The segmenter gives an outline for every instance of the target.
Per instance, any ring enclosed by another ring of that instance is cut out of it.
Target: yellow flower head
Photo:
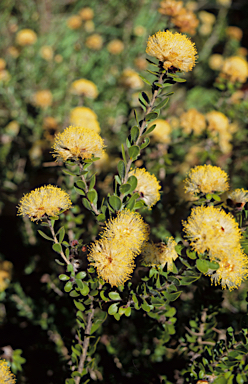
[[[134,254],[130,250],[128,246],[126,247],[121,246],[116,239],[102,239],[95,242],[91,247],[90,252],[88,257],[92,265],[96,267],[98,275],[102,278],[112,286],[117,286],[121,285],[130,278],[130,276],[134,268]]]
[[[204,115],[203,115],[196,110],[196,109],[193,108],[191,109],[181,115],[180,120],[180,124],[183,128],[185,133],[190,134],[193,130],[194,134],[199,135],[203,132],[206,127],[206,123]]]
[[[123,50],[124,49],[124,45],[122,41],[118,39],[116,39],[112,40],[107,46],[107,49],[111,54],[116,55],[120,54]]]
[[[236,189],[232,191],[228,192],[226,196],[227,204],[233,207],[238,210],[242,210],[244,206],[248,200],[248,190],[244,190],[243,188],[241,189]]]
[[[82,18],[78,15],[74,15],[70,17],[69,17],[67,21],[67,24],[68,28],[73,29],[71,30],[78,29],[81,27],[82,23]]]
[[[243,32],[239,27],[233,26],[228,26],[226,30],[226,34],[229,38],[239,41],[241,40],[243,36]]]
[[[198,14],[198,16],[202,23],[208,24],[212,24],[211,25],[215,23],[216,18],[214,14],[206,11],[200,11]]]
[[[199,21],[194,13],[185,9],[182,9],[182,10],[179,14],[172,18],[172,22],[179,28],[180,32],[185,33],[187,33],[193,35],[196,33],[196,29],[199,23]]]
[[[7,362],[3,359],[0,359],[0,383],[3,384],[15,384],[16,382],[15,377],[11,372]]]
[[[178,15],[181,11],[183,8],[183,3],[182,1],[168,0],[164,0],[160,2],[160,5],[159,12],[162,14],[174,17]]]
[[[42,46],[40,50],[40,53],[41,57],[47,61],[51,61],[53,58],[54,52],[52,47],[50,46]]]
[[[153,243],[148,243],[144,248],[142,251],[143,259],[144,264],[148,266],[152,266],[161,265],[163,268],[167,263],[167,270],[170,271],[173,269],[173,262],[178,256],[177,252],[175,250],[175,246],[178,244],[174,241],[173,237],[170,237],[166,246],[164,243],[155,244]]]
[[[123,71],[120,81],[126,87],[134,90],[143,88],[143,82],[139,76],[138,73],[133,70],[129,68],[128,68]]]
[[[220,70],[223,64],[224,60],[222,55],[220,54],[215,54],[211,55],[208,62],[209,66],[212,70]]]
[[[218,111],[212,111],[206,114],[206,118],[208,122],[208,130],[212,131],[219,132],[227,131],[229,127],[229,122],[227,117],[222,113]]]
[[[18,32],[16,36],[16,43],[21,46],[31,45],[34,44],[37,40],[37,36],[36,34],[33,30],[29,29],[23,29]]]
[[[29,193],[23,196],[18,207],[18,215],[28,216],[32,221],[42,220],[44,216],[55,216],[59,214],[61,210],[66,210],[70,208],[72,204],[69,195],[64,191],[61,188],[49,185],[43,187],[37,188]]]
[[[8,286],[11,279],[11,277],[13,265],[11,262],[4,260],[6,261],[0,261],[0,292],[4,291]]]
[[[14,58],[17,58],[18,57],[20,53],[18,49],[17,48],[13,46],[9,46],[7,49],[7,53]]]
[[[149,37],[147,45],[146,53],[151,56],[153,56],[163,62],[163,66],[166,70],[171,69],[178,69],[186,72],[191,71],[195,64],[197,52],[195,46],[187,36],[179,33],[173,33],[169,31],[163,32],[159,31],[154,35]]]
[[[85,79],[81,79],[74,81],[71,86],[71,92],[77,95],[81,95],[94,99],[98,96],[98,91],[97,87],[92,81]]]
[[[199,254],[209,250],[211,254],[218,253],[223,250],[227,250],[240,249],[240,242],[241,234],[237,223],[231,214],[227,214],[222,210],[212,206],[206,207],[200,206],[193,209],[191,214],[188,218],[188,222],[183,222],[184,230],[191,241],[191,245]]]
[[[89,48],[93,50],[100,50],[102,48],[103,44],[103,40],[102,36],[96,33],[87,38],[85,42],[85,45]]]
[[[71,111],[70,116],[70,124],[77,126],[82,126],[86,128],[89,128],[98,133],[99,133],[101,129],[97,120],[97,116],[94,111],[89,108],[85,107],[76,107]]]
[[[2,58],[0,58],[0,71],[4,70],[6,66],[6,61]]]
[[[94,12],[92,8],[88,7],[84,7],[86,8],[82,8],[79,12],[79,14],[82,20],[86,21],[88,20],[92,20],[94,16]]]
[[[51,105],[52,103],[53,98],[52,94],[50,90],[46,89],[47,90],[43,90],[36,92],[33,96],[33,100],[36,106],[43,108],[45,108]]]
[[[139,254],[141,250],[144,246],[148,239],[149,233],[149,227],[143,220],[140,214],[136,212],[132,212],[128,210],[124,210],[118,213],[117,217],[111,220],[107,223],[105,231],[102,233],[102,237],[108,240],[115,240],[119,245],[119,247],[123,247],[127,249],[134,254]]]
[[[226,251],[219,254],[220,261],[218,261],[220,267],[215,271],[209,271],[208,274],[211,275],[211,281],[216,285],[221,284],[223,289],[227,288],[231,291],[237,288],[241,285],[242,281],[246,280],[248,276],[248,259],[246,255],[239,249],[231,252]]]
[[[237,56],[233,56],[228,58],[224,61],[224,62],[223,66],[221,70],[220,76],[225,78],[229,80],[234,83],[234,82],[238,82],[245,83],[247,79],[248,75],[248,64],[245,58]]]
[[[132,176],[136,176],[138,183],[137,182],[136,192],[140,193],[140,198],[144,201],[149,208],[156,204],[159,199],[160,201],[160,195],[159,191],[161,188],[158,181],[156,177],[148,172],[147,172],[145,168],[141,169],[137,168],[130,172],[129,173],[128,177]]]
[[[149,127],[155,124],[156,124],[156,127],[155,128],[150,134],[156,142],[164,144],[169,144],[171,140],[170,135],[172,129],[170,125],[166,120],[160,119],[156,119],[155,121],[149,124]]]
[[[61,133],[58,133],[55,138],[55,141],[53,146],[54,152],[53,156],[63,161],[70,159],[78,160],[79,159],[89,159],[93,157],[101,157],[103,152],[104,143],[102,138],[100,137],[98,133],[89,128],[75,126],[71,126],[67,128]]]
[[[221,170],[221,168],[215,166],[209,165],[205,165],[201,166],[197,166],[191,169],[186,178],[185,183],[185,191],[190,193],[194,195],[194,194],[199,193],[204,193],[204,194],[216,192],[223,192],[228,190],[229,186],[227,180],[228,180],[228,176],[225,171]]]

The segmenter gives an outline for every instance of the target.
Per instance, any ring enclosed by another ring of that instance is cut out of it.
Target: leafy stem
[[[53,226],[51,220],[47,217],[46,219],[50,229],[52,235],[55,243],[58,244],[60,244],[58,240],[57,239]],[[59,252],[61,256],[68,265],[70,264],[69,260],[66,257],[63,251],[62,246],[60,251],[61,252]]]

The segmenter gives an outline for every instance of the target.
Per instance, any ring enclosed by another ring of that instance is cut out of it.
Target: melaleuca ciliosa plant
[[[69,195],[61,189],[50,185],[39,188],[24,196],[19,204],[19,214],[27,217],[50,228],[51,235],[38,231],[42,236],[53,242],[53,250],[61,255],[66,271],[58,277],[65,282],[64,290],[73,298],[76,309],[77,332],[76,343],[72,346],[71,359],[71,378],[66,380],[68,384],[87,382],[90,372],[96,364],[93,356],[99,339],[95,338],[96,332],[108,316],[113,316],[118,321],[123,315],[129,317],[133,310],[146,312],[153,319],[155,326],[159,326],[162,343],[167,343],[175,332],[176,310],[171,304],[180,297],[183,287],[193,284],[204,274],[210,277],[211,281],[231,290],[238,287],[248,274],[248,261],[241,244],[242,239],[240,227],[234,217],[238,217],[242,227],[242,212],[236,209],[235,202],[242,200],[242,204],[247,201],[247,191],[231,192],[227,199],[222,201],[222,193],[229,190],[227,174],[218,167],[200,166],[190,171],[185,182],[185,192],[193,195],[195,206],[184,225],[185,239],[178,245],[172,236],[166,243],[154,243],[149,240],[149,226],[138,211],[143,208],[151,209],[160,198],[160,186],[158,180],[145,169],[135,168],[135,162],[149,144],[149,135],[157,125],[150,123],[158,117],[161,109],[168,103],[171,92],[167,92],[168,87],[185,81],[178,73],[191,71],[195,65],[197,52],[193,43],[184,35],[168,31],[159,32],[149,38],[146,51],[148,55],[155,57],[156,62],[148,60],[154,69],[147,71],[155,77],[153,83],[142,77],[143,81],[151,87],[151,98],[144,91],[140,95],[139,101],[144,112],[141,117],[134,111],[136,123],[131,129],[125,144],[121,148],[122,157],[117,166],[117,173],[114,178],[114,194],[109,194],[100,202],[98,196],[96,175],[91,171],[93,163],[104,155],[105,147],[104,141],[96,131],[82,126],[70,126],[56,136],[53,148],[53,156],[65,165],[64,173],[74,178],[76,193],[81,196],[84,207],[93,214],[100,226],[98,239],[89,245],[87,255],[88,267],[82,270],[76,256],[81,252],[83,241],[77,238],[68,243],[64,227],[59,227],[57,223],[60,214],[69,209],[72,205]],[[147,274],[134,286],[130,280],[133,275],[138,255],[148,270]],[[227,211],[230,200],[234,203],[233,214]],[[83,251],[87,250],[83,245]]]

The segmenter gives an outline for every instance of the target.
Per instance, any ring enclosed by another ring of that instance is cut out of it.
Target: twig
[[[51,223],[51,220],[48,218],[47,217],[47,221],[49,225],[50,230],[54,240],[54,242],[59,244],[59,243],[55,234],[55,232],[53,227]],[[69,260],[66,257],[61,247],[61,251],[60,254],[61,256],[68,265],[70,264]]]

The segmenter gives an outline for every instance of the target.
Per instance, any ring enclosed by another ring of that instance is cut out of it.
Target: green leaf
[[[134,144],[137,140],[140,132],[140,131],[138,127],[139,126],[133,126],[131,129],[131,139]]]
[[[156,124],[155,124],[151,126],[146,130],[145,134],[149,134],[150,133],[156,128]]]
[[[142,208],[145,204],[146,203],[142,200],[140,200],[136,202],[134,206],[135,211],[136,210]]]
[[[60,254],[62,252],[62,248],[61,244],[57,243],[54,243],[52,247],[54,251]]]
[[[126,208],[132,211],[132,210],[134,207],[136,200],[139,196],[139,193],[134,193],[128,201],[126,205]]]
[[[140,78],[147,84],[151,86],[152,85],[150,81],[149,81],[144,77],[139,74]]]
[[[141,93],[144,100],[149,104],[150,102],[148,95],[144,92]]]
[[[81,189],[78,188],[74,186],[74,190],[80,195],[85,195],[85,192]]]
[[[216,270],[219,269],[219,264],[216,262],[210,262],[209,260],[208,264],[208,268],[212,270]]]
[[[175,77],[173,77],[173,81],[183,83],[181,82],[186,82],[186,79]]]
[[[110,196],[109,201],[109,202],[111,206],[115,211],[119,211],[121,207],[122,203],[120,198],[118,196],[112,195],[114,196]]]
[[[69,281],[65,284],[64,288],[65,292],[70,292],[72,290],[73,286],[72,282],[70,281]]]
[[[142,309],[146,312],[150,312],[150,309],[151,311],[154,307],[153,305],[149,305],[144,299],[144,301],[141,305]]]
[[[115,179],[118,184],[121,185],[121,183],[122,183],[120,178],[119,175],[115,175]]]
[[[110,299],[115,300],[121,300],[121,298],[118,292],[110,292],[109,295]]]
[[[147,62],[148,62],[153,65],[157,67],[158,67],[158,64],[157,64],[150,60],[146,58]]]
[[[127,307],[125,310],[125,316],[128,317],[131,315],[131,307]]]
[[[182,279],[180,281],[180,285],[189,285],[193,283],[198,280],[201,276],[202,275],[198,275],[196,276],[186,276],[182,277]]]
[[[148,121],[154,120],[158,117],[158,113],[156,112],[152,112],[148,113],[145,117],[145,120]]]
[[[94,188],[92,187],[94,187],[96,182],[96,178],[95,174],[93,175],[92,176],[90,180],[89,189],[90,190]]]
[[[213,194],[212,197],[215,201],[221,201],[221,197],[219,195],[215,194]]]
[[[162,108],[168,103],[169,99],[168,97],[166,98],[155,107],[156,108],[161,109]]]
[[[226,379],[223,377],[220,377],[216,378],[213,382],[213,384],[227,384],[228,383],[227,379]]]
[[[205,274],[205,272],[206,274],[209,268],[209,264],[207,260],[197,259],[196,264],[197,269],[201,272]]]
[[[77,173],[70,171],[66,169],[63,169],[62,171],[64,174],[74,176],[74,177],[77,176]]]
[[[101,214],[96,217],[96,218],[98,222],[103,222],[107,219],[106,218],[105,214]]]
[[[192,259],[196,259],[197,255],[196,257],[196,253],[194,250],[193,252],[188,249],[186,251],[187,256]]]
[[[97,319],[93,325],[92,326],[90,331],[90,335],[92,335],[102,324],[106,319],[107,317],[107,313],[105,313],[104,317],[100,319]]]
[[[85,308],[85,307],[81,302],[74,300],[74,305],[75,303],[76,308],[83,312],[84,312]]]
[[[103,300],[106,302],[110,301],[109,300],[109,298],[104,295],[104,291],[100,291],[100,296],[102,299]]]
[[[76,183],[79,188],[84,190],[86,186],[85,183],[81,180],[77,180]]]
[[[183,291],[178,291],[173,293],[169,293],[165,291],[164,290],[163,294],[168,301],[174,301],[179,297],[182,292]]]
[[[86,209],[91,210],[92,210],[92,208],[90,204],[90,203],[87,198],[83,198],[82,200],[83,204],[84,205]]]
[[[120,189],[121,194],[125,195],[125,194],[129,193],[129,192],[131,189],[131,185],[128,183],[121,185],[119,189]]]
[[[72,264],[68,264],[67,267],[67,272],[73,272],[74,271],[73,266]]]
[[[137,185],[138,182],[136,177],[133,175],[128,178],[128,183],[131,187],[130,191],[129,191],[130,193],[134,191],[136,189]]]
[[[61,227],[58,232],[57,234],[59,234],[59,243],[62,243],[63,240],[65,235],[65,231],[64,227]]]
[[[39,234],[44,238],[51,241],[55,241],[53,239],[48,236],[43,232],[40,230],[38,230]]]
[[[87,193],[87,197],[91,203],[92,203],[96,204],[98,196],[96,190],[93,189],[91,190]]]
[[[141,149],[143,149],[149,145],[150,141],[151,140],[147,137],[146,136],[143,142],[140,146]]]
[[[118,304],[116,303],[115,303],[111,305],[110,306],[108,309],[108,311],[109,315],[113,315],[117,312],[118,308]]]
[[[125,163],[123,161],[119,161],[119,162],[117,166],[118,172],[121,180],[124,178],[125,174],[125,168],[126,170]]]
[[[64,274],[60,274],[59,277],[60,280],[62,281],[66,281],[70,279],[70,277]]]
[[[84,296],[88,295],[89,291],[89,289],[88,285],[84,282],[82,282],[83,286],[83,288],[80,288],[80,293]]]
[[[72,297],[76,297],[80,296],[78,292],[75,291],[77,290],[74,290],[70,292],[70,296]]]
[[[87,275],[85,271],[80,271],[82,272],[77,273],[75,277],[77,279],[84,279],[86,276]]]
[[[140,150],[138,146],[136,145],[131,146],[129,149],[128,147],[128,151],[130,159],[135,160],[139,154],[140,152]]]

